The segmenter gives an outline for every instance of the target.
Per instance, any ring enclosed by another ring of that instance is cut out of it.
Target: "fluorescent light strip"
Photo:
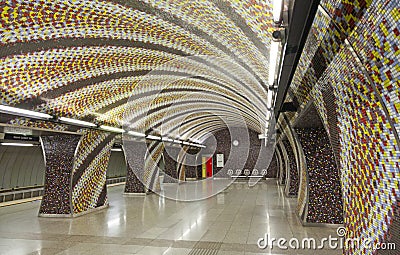
[[[182,141],[178,140],[174,140],[173,142],[178,144],[182,144]]]
[[[266,120],[270,120],[271,118],[271,114],[272,116],[271,111],[267,111],[266,116]]]
[[[101,129],[107,131],[118,133],[124,133],[125,131],[125,130],[118,128],[113,127],[104,125],[103,125],[99,127]]]
[[[27,110],[13,107],[2,105],[0,105],[0,112],[8,114],[20,116],[25,117],[41,119],[51,119],[52,117],[51,115],[43,113]]]
[[[143,133],[138,132],[134,131],[128,131],[127,133],[130,135],[138,137],[144,137],[147,136]]]
[[[151,135],[147,135],[146,138],[148,139],[157,140],[161,140],[162,138],[158,136]]]
[[[185,141],[182,143],[185,145],[189,145],[191,144]]]
[[[88,122],[74,119],[63,117],[59,117],[58,120],[64,123],[75,125],[86,127],[96,127],[97,125],[93,123]]]
[[[166,137],[162,137],[162,141],[169,142],[173,142],[173,139]]]
[[[112,148],[111,151],[117,152],[121,152],[123,150],[120,148]]]
[[[0,143],[1,145],[6,146],[16,146],[25,147],[29,147],[36,146],[35,144],[25,143]]]
[[[271,90],[268,90],[267,99],[267,107],[268,109],[272,109],[273,104],[273,100],[274,94],[273,90],[269,89]]]
[[[283,0],[273,0],[273,19],[275,23],[280,23],[280,22],[282,18]]]
[[[277,66],[277,62],[279,54],[279,47],[281,42],[272,40],[271,43],[270,49],[269,68],[269,74],[268,81],[270,86],[274,85],[275,81],[276,72]]]

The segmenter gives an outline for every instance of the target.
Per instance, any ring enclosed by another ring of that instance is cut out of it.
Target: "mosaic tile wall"
[[[393,238],[389,232],[398,232],[399,221],[394,215],[398,211],[399,183],[399,112],[400,107],[399,62],[399,32],[398,27],[400,14],[398,1],[352,1],[324,0],[313,24],[313,28],[307,40],[305,52],[315,52],[315,54],[303,54],[302,59],[309,59],[309,64],[301,65],[297,68],[294,81],[291,87],[293,93],[305,104],[308,99],[313,99],[327,131],[337,162],[341,170],[341,180],[343,185],[344,219],[348,237],[371,238],[383,242]],[[345,254],[376,254],[376,252],[361,247],[345,249]]]
[[[400,194],[399,183],[400,177],[399,146],[395,137],[393,128],[386,116],[374,93],[373,84],[369,82],[363,71],[363,67],[359,65],[349,49],[345,48],[336,57],[330,68],[328,79],[335,82],[334,93],[337,98],[341,148],[340,159],[342,170],[342,180],[344,189],[345,215],[346,213],[345,223],[349,231],[347,235],[365,238],[371,237],[383,242],[390,226],[394,223],[393,215],[397,208],[396,199]],[[365,221],[366,215],[374,215],[369,220]],[[361,252],[367,252],[364,248]],[[349,254],[354,251],[349,250]]]
[[[39,212],[39,214],[52,214],[67,215],[71,214],[71,198],[70,196],[71,188],[70,184],[71,180],[74,161],[75,152],[81,136],[75,135],[57,135],[55,136],[45,136],[41,137],[44,154],[46,163],[44,193]]]
[[[143,183],[143,175],[145,162],[145,158],[147,147],[144,142],[137,142],[124,140],[123,147],[127,164],[127,174],[125,186],[124,193],[146,193],[146,189]]]
[[[383,243],[386,243],[389,247],[389,244],[396,244],[397,250],[382,250],[377,252],[377,254],[382,255],[397,255],[398,253],[398,245],[400,242],[400,199],[398,196],[397,201],[397,206],[394,213],[391,224],[390,225],[387,232],[384,236],[383,239]]]
[[[100,131],[93,130],[89,130],[84,132],[79,143],[75,159],[72,180],[72,199],[73,213],[76,214],[90,210],[101,206],[108,205],[107,196],[106,175],[112,147],[114,142],[115,134],[112,134]]]
[[[333,154],[326,131],[323,129],[298,129],[297,127],[296,132],[298,136],[306,158],[308,183],[308,213],[306,219],[308,223],[334,223],[338,224],[343,222],[343,212],[341,188],[339,171],[336,165]]]
[[[287,155],[288,159],[287,159],[289,170],[287,177],[287,180],[285,190],[286,194],[290,196],[297,196],[299,187],[299,175],[296,162],[295,156],[293,150],[289,141],[287,140],[282,140],[282,142],[285,148]]]
[[[361,21],[352,34],[348,38],[355,51],[357,52],[369,75],[373,81],[376,88],[389,114],[391,120],[398,134],[400,134],[400,65],[399,55],[400,53],[399,44],[400,28],[399,30],[400,13],[398,1],[374,1],[366,12]],[[374,33],[370,32],[373,27]]]

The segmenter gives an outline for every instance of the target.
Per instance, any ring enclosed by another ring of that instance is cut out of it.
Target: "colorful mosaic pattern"
[[[323,223],[338,224],[343,222],[343,212],[340,176],[338,169],[335,162],[333,152],[330,145],[328,136],[324,129],[296,129],[306,160],[307,167],[308,191],[307,214],[304,219],[309,223]]]
[[[73,213],[76,214],[88,211],[88,210],[103,206],[108,204],[107,199],[106,176],[107,169],[112,147],[114,142],[115,134],[111,134],[99,131],[91,130],[83,133],[77,151],[74,163],[72,182],[72,201]]]
[[[169,0],[163,1],[146,0],[145,2],[149,3],[154,7],[179,18],[187,24],[194,26],[199,29],[231,50],[233,54],[242,58],[263,80],[268,80],[265,76],[267,73],[267,65],[264,64],[269,62],[263,57],[267,55],[263,54],[258,55],[254,53],[259,52],[259,51],[249,40],[240,28],[235,24],[233,20],[228,17],[210,1],[192,1],[188,0],[182,1]],[[271,8],[265,5],[268,9],[263,8],[262,11],[271,12]],[[251,5],[256,5],[256,2]]]
[[[143,181],[146,187],[151,191],[160,191],[161,188],[159,178],[160,172],[159,163],[162,159],[163,152],[165,147],[163,142],[149,140],[146,141],[147,145],[147,153],[146,151],[144,166]]]
[[[398,136],[400,133],[400,50],[399,46],[400,30],[399,26],[400,18],[400,11],[399,3],[395,1],[374,1],[353,33],[350,35],[349,40],[363,63],[369,75],[373,81],[394,125]],[[370,32],[373,27],[373,33]]]
[[[132,9],[122,5],[110,2],[94,1],[47,1],[43,0],[34,2],[21,0],[15,1],[6,1],[0,10],[2,14],[1,26],[2,28],[1,33],[5,35],[1,41],[2,45],[11,43],[64,38],[96,38],[121,39],[159,44],[187,51],[187,53],[196,54],[219,54],[206,41],[173,24],[139,10]]]
[[[44,193],[40,207],[39,214],[48,215],[68,215],[72,214],[71,209],[71,199],[70,194],[71,188],[70,184],[72,173],[76,148],[81,137],[77,135],[57,135],[55,136],[43,136],[41,139],[45,158],[46,166],[45,178]]]
[[[145,162],[144,161],[147,149],[145,142],[139,142],[124,140],[123,147],[127,164],[127,176],[126,180],[124,193],[146,193],[146,189],[143,183],[143,178],[144,166]]]
[[[399,17],[399,1],[347,1],[325,0],[320,3],[327,13],[320,12],[320,17],[315,20],[313,26],[321,25],[322,30],[313,30],[307,41],[325,41],[324,46],[317,50],[310,66],[299,66],[296,72],[298,77],[290,87],[296,97],[305,98],[303,106],[308,99],[313,99],[330,137],[330,141],[340,168],[344,203],[344,222],[347,229],[347,237],[371,238],[378,242],[394,240],[393,233],[398,233],[399,220],[395,216],[399,209],[399,147],[399,84],[398,80],[399,66],[399,33],[398,29]],[[373,254],[378,253],[362,247],[344,249],[346,254]],[[307,87],[300,84],[306,72],[315,75],[314,82]],[[305,52],[314,51],[315,47],[307,46]],[[303,54],[301,58],[310,59],[309,55]],[[391,254],[383,251],[378,254]],[[323,30],[324,26],[331,31]]]
[[[7,0],[0,7],[0,31],[2,35],[0,42],[1,103],[67,117],[89,120],[99,124],[121,125],[126,101],[132,95],[139,97],[149,91],[155,91],[159,88],[157,82],[149,82],[150,87],[136,88],[141,76],[165,63],[170,62],[162,70],[169,72],[161,75],[158,79],[166,82],[171,74],[185,72],[193,76],[207,77],[207,81],[183,82],[168,86],[169,91],[163,97],[173,96],[173,91],[188,88],[215,93],[221,101],[228,95],[234,101],[234,105],[245,112],[248,105],[257,105],[261,113],[266,111],[264,100],[267,90],[265,83],[267,79],[270,33],[275,29],[272,20],[271,2],[256,0],[216,2],[212,1],[127,1],[122,4],[117,1],[55,1],[41,0],[34,2],[23,0]],[[221,57],[226,62],[213,59],[168,62],[182,57],[199,55],[211,57]],[[201,102],[187,102],[190,108],[196,109],[201,106]],[[266,122],[257,119],[260,114],[255,112],[250,114],[258,124]],[[148,117],[148,122],[157,122],[157,117]],[[228,117],[235,118],[237,112]],[[14,120],[9,123],[19,123]],[[215,63],[210,65],[207,61]]]
[[[343,194],[345,205],[345,223],[348,229],[348,236],[357,236],[363,238],[376,238],[383,242],[391,222],[393,214],[397,207],[396,200],[400,195],[399,183],[400,177],[399,147],[393,134],[393,130],[381,106],[377,100],[372,85],[365,76],[361,68],[357,63],[348,49],[344,49],[336,58],[330,69],[329,76],[330,80],[335,82],[334,91],[339,109],[338,114],[340,132],[341,156],[342,178],[344,190]],[[349,250],[348,255],[358,251],[368,254],[367,250],[360,248],[360,250]]]

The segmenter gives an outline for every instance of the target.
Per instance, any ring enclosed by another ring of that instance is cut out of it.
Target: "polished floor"
[[[277,247],[261,249],[257,246],[257,240],[269,233],[271,237],[288,239],[311,237],[319,239],[336,234],[336,229],[327,227],[302,227],[295,216],[296,199],[284,197],[281,187],[277,185],[275,180],[270,180],[251,187],[246,183],[234,183],[226,191],[205,200],[193,202],[178,202],[160,197],[154,194],[143,197],[122,197],[123,186],[109,187],[110,208],[72,219],[48,218],[38,218],[39,201],[0,208],[0,254],[102,254],[183,255],[187,254],[192,255],[281,254],[342,254],[342,249],[306,250],[282,250]]]

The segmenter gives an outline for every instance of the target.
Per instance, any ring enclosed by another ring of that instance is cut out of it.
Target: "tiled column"
[[[123,146],[127,167],[127,175],[124,193],[126,195],[135,195],[139,194],[143,195],[146,193],[146,189],[143,183],[143,176],[145,161],[145,157],[147,149],[145,142],[124,141]]]
[[[67,135],[45,136],[41,138],[46,161],[46,175],[45,192],[39,213],[40,216],[77,216],[84,213],[107,206],[106,172],[110,156],[110,152],[114,139],[114,135],[99,131],[90,130],[84,132],[81,136],[75,135]]]
[[[44,194],[41,203],[39,214],[41,216],[52,216],[50,215],[59,216],[71,216],[71,179],[76,148],[81,137],[77,135],[69,135],[59,134],[61,135],[49,136],[45,136],[41,137],[41,141],[46,163],[45,177]]]
[[[178,164],[177,170],[178,174],[178,178],[180,182],[184,182],[186,179],[186,173],[185,156],[187,148],[187,146],[183,146],[182,150],[179,153],[177,158]]]
[[[267,169],[267,173],[265,177],[268,178],[277,178],[278,174],[278,166],[276,153],[273,154],[272,159]]]
[[[187,148],[184,161],[185,163],[185,176],[186,180],[196,180],[198,176],[197,175],[197,170],[198,164],[197,153],[201,150],[192,148]]]
[[[307,201],[304,210],[301,214],[304,223],[321,223],[338,224],[343,223],[343,210],[341,188],[340,175],[336,165],[332,149],[330,145],[329,138],[324,128],[304,128],[296,130],[298,136],[305,156],[306,166],[302,171],[306,170],[306,179],[308,194],[306,197]]]
[[[94,209],[108,206],[106,180],[106,173],[111,153],[111,149],[114,142],[115,134],[108,133],[94,130],[83,132],[75,157],[72,181],[72,202],[73,214],[76,215],[88,212]]]
[[[145,185],[148,189],[150,191],[156,192],[161,190],[159,178],[160,170],[158,166],[161,159],[162,161],[162,154],[164,150],[164,143],[159,141],[148,140],[147,143],[147,151],[145,159],[144,170],[144,174],[143,178]]]
[[[164,183],[177,183],[178,181],[178,176],[177,169],[178,165],[177,158],[179,153],[181,149],[181,147],[174,147],[170,146],[165,148],[163,153],[164,157],[164,164],[165,168]]]
[[[298,193],[299,185],[299,180],[297,166],[295,156],[293,150],[289,141],[287,140],[283,140],[282,142],[285,148],[285,149],[287,156],[288,169],[287,176],[285,191],[286,196],[292,196],[296,197]]]

